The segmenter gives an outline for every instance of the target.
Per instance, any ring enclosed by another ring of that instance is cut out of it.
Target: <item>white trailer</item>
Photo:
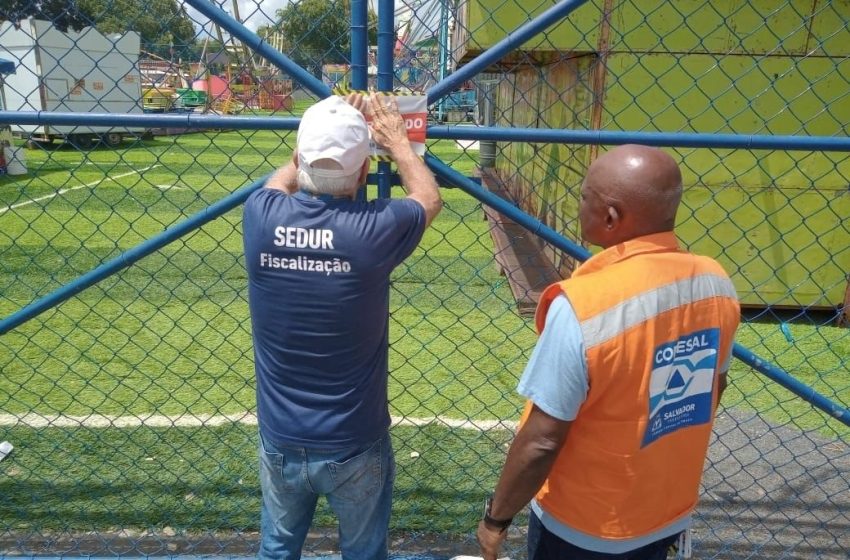
[[[92,27],[63,33],[47,21],[30,18],[14,24],[8,21],[0,24],[0,57],[12,60],[16,67],[16,73],[6,77],[3,85],[8,110],[57,112],[137,114],[143,113],[139,67],[140,39],[139,34],[131,31],[120,35],[105,36]],[[140,136],[146,131],[142,128],[60,125],[12,125],[13,133],[28,141],[49,143],[56,139],[69,140],[80,148],[89,149],[99,139],[112,146],[119,144],[126,135]]]

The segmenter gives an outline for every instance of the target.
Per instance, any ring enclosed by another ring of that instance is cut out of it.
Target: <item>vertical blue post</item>
[[[440,0],[440,20],[439,43],[439,82],[443,81],[447,75],[449,41],[448,32],[448,0]],[[437,112],[438,118],[438,122],[442,122],[444,117],[445,105],[445,97],[441,97],[438,103]]]
[[[351,11],[351,44],[350,63],[351,87],[356,90],[368,90],[368,0],[352,0],[350,5]],[[357,200],[366,201],[366,188],[360,188],[357,194]]]
[[[380,91],[391,92],[394,86],[394,50],[396,39],[394,20],[394,0],[378,0],[379,7],[377,40],[378,44],[377,61],[377,86]]]
[[[377,60],[377,85],[379,90],[385,92],[392,92],[394,85],[393,53],[396,40],[394,21],[394,0],[378,0],[378,30],[377,39],[378,43]],[[391,195],[391,182],[390,165],[386,162],[378,162],[378,197],[388,199]]]
[[[351,87],[356,90],[368,90],[368,0],[351,0],[351,53],[350,57]]]

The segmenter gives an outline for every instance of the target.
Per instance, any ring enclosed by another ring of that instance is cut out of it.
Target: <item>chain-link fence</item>
[[[514,388],[536,338],[528,315],[545,283],[567,275],[586,250],[576,245],[578,190],[586,168],[606,145],[635,142],[665,146],[681,163],[686,189],[677,234],[692,250],[718,258],[732,276],[745,308],[731,380],[716,426],[695,523],[695,558],[846,558],[850,549],[850,411],[850,333],[838,325],[846,316],[850,262],[850,159],[846,123],[850,122],[850,1],[552,2],[461,0],[235,2],[222,4],[230,16],[204,1],[8,0],[0,4],[1,142],[5,143],[0,190],[0,437],[15,447],[0,463],[0,555],[253,555],[258,544],[259,494],[253,370],[239,203],[290,155],[300,112],[335,86],[430,94],[429,164],[445,183],[445,208],[414,255],[394,273],[391,304],[390,401],[398,469],[392,524],[392,552],[440,557],[476,552],[473,534],[485,495],[493,488],[522,403]],[[336,551],[335,530],[328,507],[321,507],[306,549],[313,555]],[[523,521],[511,529],[509,556],[523,557]],[[371,182],[392,178],[381,167]]]

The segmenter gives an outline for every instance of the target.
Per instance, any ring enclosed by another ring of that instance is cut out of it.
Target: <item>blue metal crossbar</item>
[[[57,306],[75,295],[160,249],[242,204],[252,192],[264,185],[268,175],[212,204],[203,210],[178,223],[135,247],[110,260],[0,321],[0,336],[53,307]]]
[[[161,127],[168,128],[251,130],[297,130],[301,118],[289,117],[260,117],[205,115],[192,113],[170,114],[128,114],[106,113],[55,112],[33,111],[0,111],[0,124],[84,126],[88,127],[103,126],[118,127],[151,128]]]
[[[844,136],[745,135],[747,134],[640,132],[625,131],[522,128],[452,126],[434,126],[427,129],[429,138],[442,139],[548,143],[567,143],[597,145],[619,145],[632,143],[653,146],[703,148],[833,151],[846,152],[850,151],[850,137]]]
[[[663,147],[711,148],[850,152],[850,137],[818,136],[718,134],[710,133],[679,133],[520,128],[458,126],[430,126],[427,130],[428,139],[476,140],[601,145],[619,145],[631,143]],[[293,117],[260,117],[183,114],[177,115],[129,114],[12,111],[0,111],[0,124],[136,127],[179,127],[197,129],[297,130],[300,119]]]

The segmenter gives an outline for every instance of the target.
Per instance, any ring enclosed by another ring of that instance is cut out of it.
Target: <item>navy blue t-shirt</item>
[[[423,235],[426,219],[423,206],[412,199],[382,199],[365,202],[343,199],[321,200],[301,192],[291,195],[264,187],[251,194],[244,206],[243,227],[257,383],[257,411],[262,436],[277,442],[308,447],[346,447],[370,442],[380,437],[389,426],[387,398],[389,296],[389,278],[393,269],[412,253]]]

